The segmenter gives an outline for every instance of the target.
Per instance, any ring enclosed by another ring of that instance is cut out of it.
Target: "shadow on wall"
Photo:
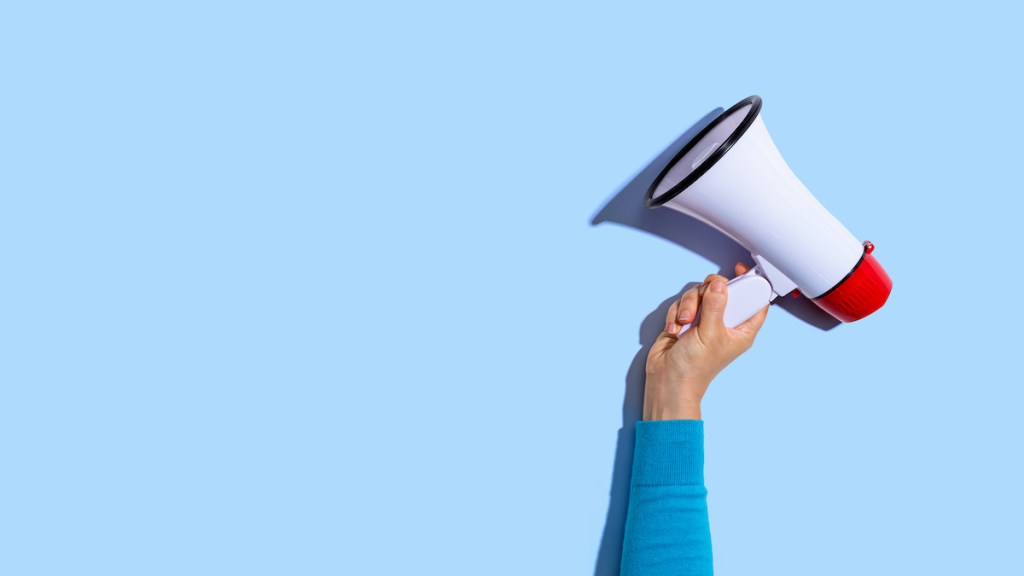
[[[639,338],[641,345],[626,374],[626,387],[623,405],[623,425],[619,430],[612,474],[608,512],[596,563],[595,576],[617,576],[620,571],[621,555],[633,457],[635,424],[642,414],[646,359],[651,346],[664,327],[664,321],[670,306],[682,292],[665,300],[641,322]],[[698,284],[690,283],[683,290]]]
[[[649,209],[644,206],[644,197],[649,186],[660,172],[685,144],[725,110],[718,107],[706,114],[670,145],[611,198],[592,219],[591,226],[611,222],[634,228],[662,238],[700,255],[718,267],[718,273],[731,278],[735,262],[752,263],[749,253],[742,247],[707,224],[670,209]],[[623,533],[627,510],[633,451],[635,422],[641,418],[646,357],[651,346],[663,328],[668,309],[683,291],[697,283],[691,283],[663,302],[642,321],[639,332],[640,347],[627,372],[622,425],[618,433],[616,453],[613,466],[608,512],[595,567],[595,576],[611,576],[619,574]],[[780,307],[809,324],[823,330],[833,329],[839,322],[804,297],[780,297],[775,306]],[[694,271],[693,278],[703,278],[709,271]]]

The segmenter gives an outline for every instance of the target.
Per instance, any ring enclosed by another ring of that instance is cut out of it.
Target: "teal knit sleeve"
[[[713,574],[711,541],[703,473],[703,422],[696,420],[677,420],[673,421],[641,421],[637,423],[632,477],[623,546],[621,576],[709,576]]]

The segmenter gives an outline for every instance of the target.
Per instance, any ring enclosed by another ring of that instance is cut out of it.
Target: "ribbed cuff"
[[[703,475],[704,455],[703,420],[671,420],[669,421],[638,421],[636,425],[636,438],[631,485],[636,486],[681,485],[704,485]]]

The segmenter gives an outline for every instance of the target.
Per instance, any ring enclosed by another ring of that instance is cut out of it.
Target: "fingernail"
[[[680,327],[675,322],[671,322],[668,327],[667,330],[670,334],[674,334],[678,331]]]
[[[710,291],[719,293],[724,292],[725,288],[725,282],[718,280],[713,280],[710,286]]]
[[[689,315],[683,314],[678,317],[677,320],[679,324],[685,324],[691,321],[691,319]]]

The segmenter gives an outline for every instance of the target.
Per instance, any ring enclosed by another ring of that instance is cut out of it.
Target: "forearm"
[[[712,574],[712,554],[706,497],[703,475],[703,422],[698,420],[674,420],[655,422],[640,421],[637,425],[629,504],[623,545],[622,576],[708,576]]]

